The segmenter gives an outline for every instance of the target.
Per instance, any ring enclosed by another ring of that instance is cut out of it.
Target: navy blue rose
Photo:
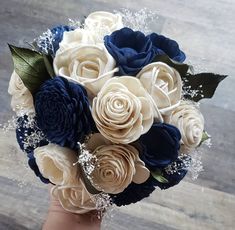
[[[147,37],[139,31],[134,31],[126,27],[119,30],[115,31],[110,35],[105,36],[104,43],[108,51],[113,57],[116,62],[118,68],[119,66],[119,71],[118,75],[128,75],[133,76],[137,74],[144,66],[150,63],[154,59],[155,55],[155,50],[149,37]]]
[[[135,203],[149,196],[155,189],[155,182],[151,175],[148,180],[141,184],[136,184],[132,182],[122,193],[116,194],[115,195],[111,194],[110,195],[112,199],[112,202],[118,206],[128,205],[132,203]]]
[[[153,171],[160,168],[164,168],[170,164],[178,158],[178,151],[180,147],[180,143],[181,135],[179,130],[174,126],[168,124],[162,123],[154,123],[153,125],[147,133],[141,136],[139,140],[143,148],[142,154],[140,156],[145,163],[146,167]]]
[[[48,144],[48,142],[45,137],[41,130],[37,127],[36,123],[32,117],[30,118],[26,115],[22,116],[17,119],[16,138],[19,145],[22,151],[26,152],[28,154],[38,147],[43,146]]]
[[[167,189],[176,185],[184,178],[188,171],[188,169],[191,159],[189,155],[188,155],[186,156],[185,156],[180,159],[179,158],[175,161],[169,166],[161,171],[162,175],[168,182],[164,183],[158,181],[154,179],[153,180],[154,185],[159,187],[162,189]]]
[[[175,61],[179,62],[183,62],[186,58],[186,57],[183,51],[181,51],[177,42],[162,35],[159,35],[155,33],[151,33],[153,34],[148,35],[148,37],[151,41],[155,50],[157,56],[158,55],[162,55],[166,54],[172,59]]]
[[[86,91],[81,85],[73,83],[61,77],[56,77],[49,80],[44,83],[36,94],[34,99],[36,115],[37,124],[39,128],[43,131],[47,138],[50,142],[55,143],[61,146],[69,147],[73,149],[77,147],[77,142],[83,142],[86,135],[90,134],[95,127],[93,119],[90,111],[89,104]]]
[[[64,26],[65,25],[62,25],[55,27],[51,29],[51,32],[53,36],[52,42],[53,46],[53,50],[49,51],[52,53],[50,54],[55,54],[58,49],[59,49],[59,43],[62,41],[64,32],[66,31],[70,31],[74,29],[73,28],[66,25]]]

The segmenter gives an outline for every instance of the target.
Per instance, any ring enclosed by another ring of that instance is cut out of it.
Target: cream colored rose
[[[86,213],[92,210],[96,210],[96,203],[94,198],[87,190],[84,184],[80,178],[75,185],[71,186],[56,186],[52,188],[51,192],[54,197],[59,200],[60,203],[63,208],[68,211],[71,212],[75,213],[80,214]]]
[[[171,124],[175,126],[180,130],[182,138],[181,140],[182,146],[184,149],[188,149],[197,147],[201,141],[203,133],[204,127],[204,120],[203,116],[194,103],[189,101],[182,101],[181,103],[172,114],[171,119]]]
[[[104,46],[88,45],[84,45],[76,48],[71,48],[64,51],[56,54],[54,61],[54,68],[56,75],[62,76],[73,80],[85,86],[87,90],[90,97],[95,96],[100,89],[108,79],[109,79],[113,76],[114,72],[118,71],[118,67],[114,69],[116,63],[112,56],[108,52]]]
[[[116,30],[123,28],[123,24],[121,15],[119,14],[115,14],[108,12],[101,11],[97,11],[90,14],[85,20],[85,28],[90,29],[88,30],[94,31],[99,34],[102,39],[103,39],[104,36],[111,33]]]
[[[29,90],[26,88],[21,79],[15,71],[14,71],[11,76],[11,78],[9,84],[8,92],[11,96],[12,94],[11,105],[12,109],[18,114],[16,115],[21,115],[27,113],[34,113],[35,111],[33,102],[33,98]]]
[[[82,45],[94,45],[98,42],[96,34],[95,34],[91,31],[85,29],[81,29],[79,28],[72,31],[65,31],[63,35],[63,38],[59,45],[59,50],[57,51],[58,53],[68,49],[71,48],[76,48]]]
[[[155,109],[159,111],[162,116],[169,116],[171,113],[180,103],[182,88],[182,81],[179,73],[173,68],[164,63],[160,62],[155,62],[146,66],[138,73],[137,78],[139,78],[142,84],[152,97],[155,104]]]
[[[108,81],[106,83],[100,91],[97,96],[93,101],[92,110],[92,115],[98,129],[103,136],[108,139],[115,143],[119,143],[126,144],[130,143],[138,139],[141,135],[145,133],[149,130],[153,123],[153,113],[152,104],[149,98],[150,96],[143,87],[138,79],[133,77],[127,76],[123,76],[121,77],[114,77]]]
[[[55,144],[50,144],[45,146],[39,147],[34,150],[34,157],[36,158],[36,162],[38,166],[39,170],[44,177],[49,179],[54,184],[58,185],[67,184],[65,185],[72,184],[78,180],[79,174],[78,167],[77,165],[73,165],[73,163],[77,162],[76,152],[64,147],[61,147]]]
[[[149,178],[150,172],[145,166],[144,162],[139,159],[139,153],[137,149],[131,145],[119,145],[113,144],[109,141],[104,138],[101,134],[94,134],[88,142],[87,147],[90,151],[97,159],[96,166],[91,175],[92,180],[92,184],[97,190],[102,191],[106,193],[117,194],[123,191],[132,181],[138,184],[145,182]]]

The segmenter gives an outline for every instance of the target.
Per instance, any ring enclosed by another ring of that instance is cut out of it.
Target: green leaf
[[[38,90],[42,83],[51,78],[50,77],[50,76],[47,70],[47,69],[43,55],[35,51],[25,48],[21,48],[11,45],[9,45],[10,50],[12,54],[13,61],[15,70],[16,72],[22,80],[24,84],[30,91],[33,95]]]
[[[158,181],[161,183],[168,183],[169,181],[165,178],[162,176],[162,172],[159,170],[157,170],[153,172],[151,170],[151,175]]]
[[[51,56],[49,55],[42,54],[43,56],[44,61],[47,71],[52,78],[55,77],[55,73],[53,67],[53,60]]]
[[[198,73],[200,74],[191,75],[193,74],[188,74],[183,78],[184,84],[183,88],[185,92],[189,92],[183,96],[187,99],[188,99],[192,100],[196,102],[204,98],[209,98],[213,97],[214,94],[217,87],[219,83],[227,77],[226,75],[222,75],[211,73]]]
[[[192,67],[186,64],[180,63],[175,61],[171,59],[166,55],[158,55],[154,58],[153,62],[161,62],[165,63],[174,68],[179,72],[181,76],[185,76],[186,74]]]
[[[199,145],[199,146],[205,141],[209,139],[210,139],[210,135],[205,131],[203,131],[203,133],[201,141]]]

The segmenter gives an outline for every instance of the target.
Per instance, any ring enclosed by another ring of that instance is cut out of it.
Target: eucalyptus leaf
[[[184,84],[183,88],[186,93],[184,96],[187,100],[188,99],[192,100],[196,102],[204,98],[209,98],[213,97],[214,94],[217,87],[219,83],[227,77],[226,75],[222,75],[211,73],[198,73],[200,74],[191,75],[193,74],[188,74],[183,78]]]
[[[169,181],[164,177],[163,176],[160,170],[155,170],[157,171],[152,172],[154,171],[151,171],[151,174],[158,182],[163,183],[168,183]]]
[[[179,72],[181,76],[185,76],[188,71],[191,70],[192,67],[189,65],[182,63],[177,62],[171,59],[166,55],[158,55],[154,58],[153,62],[161,62],[165,63],[170,66],[174,68]]]
[[[38,90],[42,83],[51,78],[50,77],[50,76],[46,67],[46,66],[43,55],[35,51],[26,48],[22,48],[11,45],[9,45],[10,51],[11,51],[14,65],[14,69],[30,92],[33,94]]]

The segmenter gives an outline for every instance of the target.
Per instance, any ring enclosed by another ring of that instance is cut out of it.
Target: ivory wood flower
[[[98,43],[98,39],[96,34],[89,30],[79,28],[72,31],[68,31],[64,32],[62,41],[59,44],[59,49],[57,52],[59,53],[71,48],[76,48],[82,45],[94,45]]]
[[[71,212],[79,214],[83,214],[93,210],[96,210],[96,206],[95,197],[87,191],[86,187],[81,179],[78,180],[78,181],[71,186],[65,186],[67,185],[60,186],[56,186],[52,188],[51,192],[54,197],[59,200],[60,203],[63,208],[68,211]]]
[[[182,138],[181,140],[182,148],[186,150],[189,149],[197,147],[201,141],[203,133],[204,127],[204,120],[203,116],[199,110],[196,106],[195,103],[188,101],[181,101],[181,103],[173,112],[171,118],[171,123],[179,129],[181,133]]]
[[[92,108],[92,115],[98,129],[103,136],[108,139],[115,143],[119,143],[126,144],[130,143],[138,139],[141,135],[145,133],[149,130],[153,123],[153,106],[150,100],[150,96],[143,87],[139,80],[136,78],[128,76],[123,76],[121,77],[114,77],[108,81],[106,83],[102,88],[98,94],[96,98],[94,98]]]
[[[88,15],[88,16],[85,20],[85,28],[90,29],[88,30],[94,31],[99,34],[100,38],[104,39],[103,38],[104,36],[113,32],[114,31],[119,29],[123,27],[123,25],[122,18],[120,14],[114,14],[109,12],[101,11],[97,11]]]
[[[139,78],[144,87],[148,91],[152,98],[154,102],[155,106],[155,110],[157,110],[157,115],[159,110],[162,116],[169,116],[171,113],[180,103],[182,88],[182,81],[180,75],[178,71],[164,63],[160,62],[154,62],[146,66],[138,73],[137,78]]]
[[[11,103],[11,108],[15,111],[17,115],[21,115],[27,113],[34,113],[35,111],[33,102],[33,98],[30,92],[25,86],[23,82],[17,73],[14,71],[11,76],[10,83],[9,81],[8,93],[12,96]]]
[[[34,151],[34,157],[36,158],[36,162],[38,166],[39,170],[44,177],[49,179],[50,181],[51,182],[57,185],[62,185],[66,184],[67,185],[72,184],[77,181],[79,177],[79,173],[77,165],[72,165],[77,161],[76,152],[64,147],[60,147],[59,145],[49,143],[48,145],[36,148]]]
[[[92,45],[82,45],[75,48],[71,48],[63,51],[56,54],[54,61],[54,68],[56,75],[61,76],[79,83],[83,85],[87,90],[90,98],[94,97],[99,91],[106,81],[113,76],[114,72],[118,71],[118,68],[115,68],[115,61],[111,55],[109,54],[104,46]]]
[[[121,145],[114,144],[107,140],[100,134],[94,134],[87,143],[87,147],[89,150],[97,159],[95,168],[91,175],[93,185],[98,191],[102,191],[106,193],[116,194],[120,193],[132,182],[139,184],[143,183],[149,178],[150,172],[145,166],[144,162],[139,158],[139,152],[134,146],[130,145]]]

